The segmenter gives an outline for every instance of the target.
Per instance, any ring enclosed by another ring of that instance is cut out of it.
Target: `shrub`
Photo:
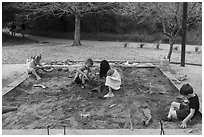
[[[195,51],[198,51],[199,49],[199,47],[195,47]]]
[[[176,46],[175,45],[174,50],[178,50],[178,46]]]
[[[156,45],[156,49],[159,49],[159,47],[162,42],[162,40],[159,40],[157,44]]]
[[[142,43],[140,44],[140,48],[144,48],[142,47],[146,44]]]
[[[156,45],[156,49],[159,49],[160,44],[158,42]]]
[[[124,48],[126,48],[128,44],[127,42],[124,42]]]

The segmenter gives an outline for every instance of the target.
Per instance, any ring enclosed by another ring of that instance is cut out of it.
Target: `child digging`
[[[77,72],[76,72],[74,80],[76,84],[81,84],[81,86],[83,89],[86,81],[87,80],[89,79],[90,67],[94,66],[93,65],[93,60],[89,58],[89,59],[86,60],[84,65],[78,69],[77,68]]]
[[[109,92],[105,95],[103,96],[106,98],[115,96],[114,95],[112,91],[113,90],[118,90],[120,89],[121,81],[121,77],[119,73],[116,69],[111,69],[109,64],[108,61],[104,60],[102,62],[101,60],[100,67],[100,78],[105,78],[105,86],[109,86],[108,87]]]
[[[180,90],[180,94],[184,96],[184,97],[188,99],[188,104],[183,104],[175,102],[172,102],[167,118],[169,120],[173,118],[182,120],[181,128],[185,128],[187,127],[186,123],[193,118],[194,118],[195,115],[199,113],[199,99],[197,95],[193,92],[193,88],[188,84],[184,84],[181,88]]]
[[[27,68],[28,66],[27,71],[28,74],[33,74],[36,78],[38,80],[42,79],[41,78],[36,72],[37,69],[42,67],[42,64],[40,62],[41,58],[41,54],[38,54],[34,56],[30,58],[32,59],[27,59],[27,66],[28,64]]]

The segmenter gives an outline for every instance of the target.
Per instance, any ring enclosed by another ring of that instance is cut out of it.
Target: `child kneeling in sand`
[[[168,119],[172,119],[172,118],[176,119],[180,119],[183,120],[181,126],[179,127],[186,128],[186,123],[191,119],[197,114],[199,113],[199,99],[196,93],[193,92],[193,88],[188,84],[184,84],[181,88],[180,90],[180,94],[187,98],[188,104],[185,105],[180,103],[174,102],[172,102],[167,118]]]
[[[80,84],[81,84],[81,87],[84,88],[84,85],[86,81],[86,80],[90,79],[87,77],[89,77],[90,69],[93,65],[93,60],[89,58],[89,59],[86,60],[84,65],[78,69],[77,70],[76,75],[75,73],[75,78],[74,79],[75,83]]]
[[[30,74],[30,73],[34,75],[38,81],[39,80],[42,78],[36,73],[36,71],[37,69],[42,67],[42,64],[40,62],[41,58],[41,54],[38,54],[32,57],[30,58],[32,59],[27,59],[26,62],[28,68],[27,69],[27,73]]]
[[[120,89],[121,81],[121,77],[118,71],[115,69],[110,68],[110,66],[108,62],[109,61],[104,60],[102,62],[101,60],[100,67],[100,72],[99,74],[100,78],[105,78],[105,86],[109,86],[108,87],[109,92],[105,95],[103,96],[106,98],[115,96],[114,95],[112,91],[113,90],[118,90]]]

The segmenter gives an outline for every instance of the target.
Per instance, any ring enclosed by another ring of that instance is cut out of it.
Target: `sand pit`
[[[106,99],[102,98],[108,91],[105,87],[101,93],[93,92],[90,90],[102,83],[97,78],[90,81],[85,89],[83,89],[78,85],[69,84],[73,81],[75,70],[55,69],[42,75],[43,80],[36,82],[33,77],[29,77],[22,83],[10,92],[3,96],[2,101],[2,106],[8,106],[17,107],[17,110],[6,113],[2,115],[2,129],[44,129],[49,125],[53,128],[61,128],[65,124],[67,128],[84,129],[131,129],[160,128],[159,120],[167,115],[171,102],[179,95],[178,91],[163,74],[157,67],[146,68],[126,67],[116,66],[116,68],[122,70],[123,74],[123,83],[119,91],[114,91],[114,97]],[[173,122],[165,122],[163,127],[172,129],[179,128],[180,121]],[[143,122],[148,119],[143,111],[151,113],[151,119],[146,126]],[[33,84],[42,84],[47,88],[38,87],[34,87]],[[97,66],[93,68],[93,72],[97,73],[99,69]]]

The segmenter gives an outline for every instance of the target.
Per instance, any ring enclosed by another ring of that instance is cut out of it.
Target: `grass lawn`
[[[72,44],[72,40],[62,40],[59,42],[52,41],[48,43],[36,43],[36,40],[31,40],[27,38],[26,39],[9,37],[10,38],[6,40],[7,41],[3,40],[2,55],[2,64],[21,64],[25,63],[26,58],[28,58],[33,55],[39,53],[43,54],[42,62],[49,62],[58,60],[63,61],[67,59],[76,60],[84,60],[89,57],[95,60],[101,60],[105,59],[110,60],[133,60],[139,62],[159,62],[163,57],[167,55],[169,46],[166,44],[161,44],[161,49],[156,49],[154,44],[147,44],[142,48],[140,48],[139,43],[129,43],[125,49],[122,42],[118,42],[96,41],[80,41],[84,45],[76,47],[70,46]],[[186,52],[186,62],[191,63],[202,64],[202,52],[200,51],[196,52],[193,50]],[[173,51],[171,61],[176,62],[180,62],[180,58],[181,54],[180,50],[176,50],[178,51]]]

